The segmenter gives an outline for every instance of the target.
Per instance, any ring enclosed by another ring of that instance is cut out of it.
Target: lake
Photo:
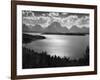
[[[86,52],[87,45],[88,47],[89,45],[89,35],[82,36],[80,35],[57,35],[51,34],[53,35],[47,34],[39,34],[39,35],[47,37],[45,38],[47,39],[42,39],[34,41],[30,42],[32,43],[23,44],[24,47],[31,49],[37,52],[48,52],[46,53],[52,56],[57,55],[55,56],[65,57],[63,56],[68,57],[69,57],[73,59],[77,59],[83,57]],[[34,35],[32,32],[31,35]]]

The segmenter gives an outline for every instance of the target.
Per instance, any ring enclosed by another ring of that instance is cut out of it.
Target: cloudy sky
[[[75,13],[61,12],[47,12],[33,11],[28,11],[24,10],[23,12],[22,10],[22,19],[23,23],[27,25],[34,26],[37,24],[41,25],[43,28],[49,27],[47,26],[49,25],[53,22],[58,22],[64,27],[70,28],[75,25],[78,27],[89,27],[89,14],[85,14]]]

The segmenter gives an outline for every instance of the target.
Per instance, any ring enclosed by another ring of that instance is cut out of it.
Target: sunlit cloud
[[[43,17],[47,15],[46,14],[42,14]]]
[[[76,21],[76,25],[78,25],[78,27],[89,27],[89,16],[84,16],[80,18]]]
[[[78,20],[78,16],[74,15],[71,15],[65,18],[63,18],[63,20],[62,24],[67,27],[70,28],[74,25],[76,25],[76,21]]]
[[[68,13],[64,12],[60,14],[64,15],[68,15]]]
[[[40,26],[44,28],[49,27],[47,26],[54,22],[59,22],[61,25],[62,26],[69,28],[70,28],[74,25],[78,26],[76,27],[81,27],[86,26],[84,27],[89,27],[89,15],[85,16],[87,15],[81,15],[80,13],[81,17],[78,17],[78,14],[75,14],[73,15],[69,13],[64,12],[66,13],[62,12],[64,13],[54,12],[42,12],[38,14],[40,16],[36,16],[36,13],[32,11],[23,11],[22,13],[23,15],[23,19],[22,17],[23,21],[24,24],[33,26],[37,24],[40,25],[42,25]],[[66,17],[61,17],[64,15]]]
[[[48,14],[50,17],[59,16],[59,13],[55,12],[52,12]]]

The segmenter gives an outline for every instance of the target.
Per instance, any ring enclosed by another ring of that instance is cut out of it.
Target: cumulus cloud
[[[46,16],[46,14],[42,14],[42,16]]]
[[[37,16],[39,17],[35,16],[30,16],[32,17],[23,17],[23,23],[28,25],[32,25],[33,26],[37,24],[41,25],[43,27],[47,27],[48,25],[51,21],[49,17]]]
[[[46,17],[40,16],[37,23],[38,24],[42,25],[42,27],[47,27],[51,21],[50,17]]]
[[[21,19],[23,19],[23,23],[28,25],[32,25],[33,26],[37,24],[41,25],[43,28],[48,27],[48,25],[52,23],[53,22],[58,22],[63,26],[68,27],[66,28],[70,28],[74,25],[78,26],[79,27],[84,27],[82,26],[89,27],[89,16],[83,15],[81,16],[83,17],[78,17],[78,14],[74,15],[76,14],[72,15],[73,14],[69,15],[66,14],[70,14],[68,13],[63,13],[65,12],[61,13],[53,12],[48,13],[50,12],[44,13],[45,12],[39,14],[41,15],[38,16],[34,15],[37,13],[30,11],[25,11],[27,12],[23,11],[22,14],[23,14],[23,18]],[[63,15],[67,15],[68,16],[62,17],[60,17]]]
[[[52,12],[47,15],[51,17],[58,16],[59,16],[59,13],[56,12]]]
[[[79,18],[76,23],[79,27],[84,27],[82,26],[89,27],[89,16],[84,16],[80,18]]]
[[[66,12],[64,12],[60,14],[64,15],[68,15],[68,13]]]
[[[65,18],[63,18],[62,24],[67,27],[69,28],[73,26],[74,25],[76,25],[76,21],[78,20],[78,16],[74,15],[71,15]]]
[[[34,12],[30,11],[22,11],[22,13],[23,17],[34,16]]]

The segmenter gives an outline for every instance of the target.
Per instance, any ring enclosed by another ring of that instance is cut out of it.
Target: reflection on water
[[[54,55],[62,57],[67,56],[65,57],[78,58],[83,57],[83,56],[86,52],[86,48],[89,44],[89,35],[83,36],[79,36],[73,35],[75,36],[71,35],[41,35],[46,37],[46,39],[44,39],[35,41],[31,41],[33,42],[27,44],[23,44],[23,46],[27,47],[25,48],[33,49],[38,52],[46,51],[48,54],[53,55]]]

